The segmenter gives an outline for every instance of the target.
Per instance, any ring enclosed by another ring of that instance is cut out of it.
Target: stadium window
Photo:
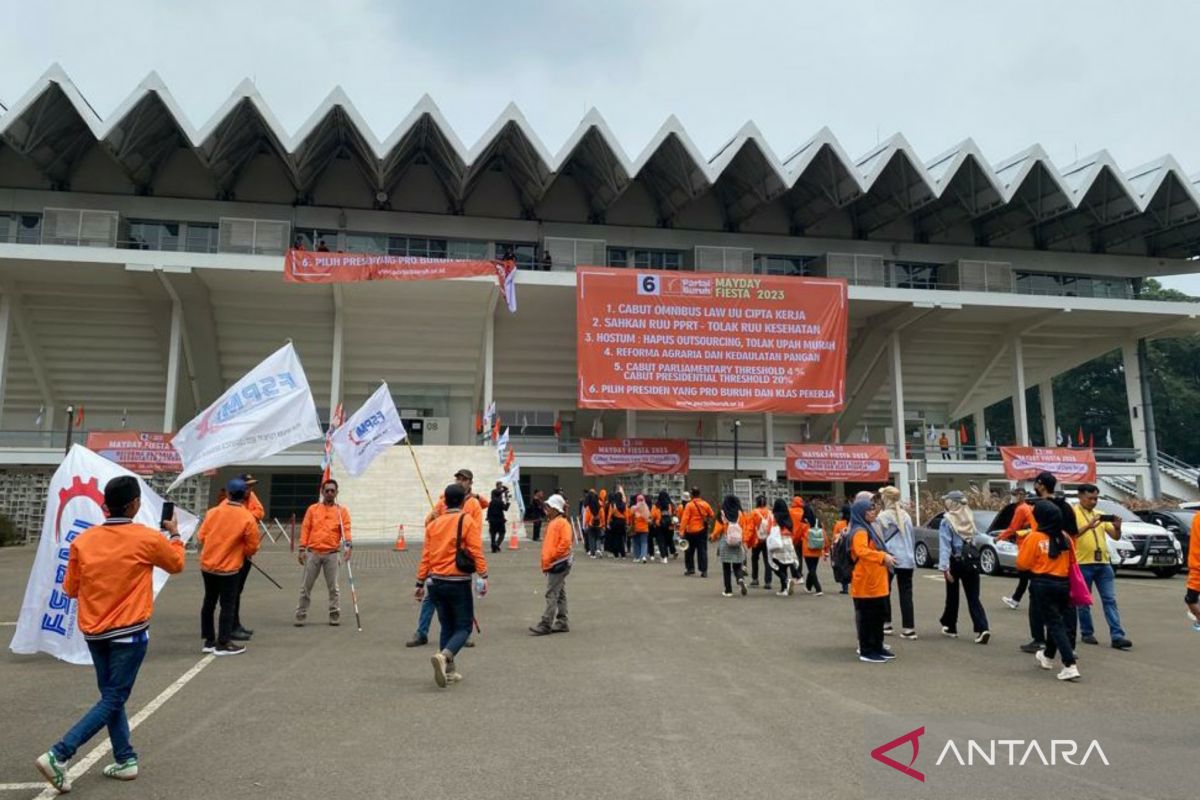
[[[345,233],[345,248],[347,252],[380,254],[388,252],[389,237],[383,234],[359,233]]]
[[[495,259],[514,260],[518,269],[534,269],[536,265],[537,247],[536,243],[510,242],[504,242],[496,241],[495,246]]]
[[[447,258],[459,260],[488,260],[488,246],[486,242],[461,240],[450,240],[447,247]]]
[[[284,520],[295,514],[298,521],[302,519],[309,505],[313,503],[319,492],[320,475],[312,473],[277,473],[271,476],[267,506],[272,516]]]
[[[35,214],[18,214],[16,220],[16,229],[15,242],[19,244],[41,244],[42,216]]]
[[[634,264],[635,268],[670,270],[680,270],[682,266],[682,252],[671,250],[656,250],[642,249],[634,251]]]
[[[186,235],[184,239],[184,250],[188,252],[201,253],[214,253],[218,252],[219,236],[219,226],[215,224],[199,223],[186,223]]]
[[[144,220],[130,220],[128,224],[128,232],[125,244],[129,249],[154,250],[165,250],[174,251],[179,249],[180,237],[180,227],[179,223]]]
[[[760,274],[786,276],[806,276],[810,274],[809,264],[815,260],[816,256],[793,256],[761,255],[756,258],[756,272]]]
[[[934,289],[938,287],[939,281],[940,264],[936,264],[913,262],[893,262],[894,284],[896,288],[915,289]]]
[[[611,267],[628,267],[628,251],[626,248],[610,247],[607,250],[607,265]]]
[[[293,241],[293,246],[298,247],[303,243],[303,248],[312,251],[321,250],[323,245],[324,249],[331,252],[339,251],[338,240],[338,234],[337,230],[319,229],[297,229]]]

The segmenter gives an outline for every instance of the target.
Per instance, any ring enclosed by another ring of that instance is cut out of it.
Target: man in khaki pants
[[[351,524],[349,512],[337,503],[338,483],[331,479],[322,484],[322,502],[315,503],[307,509],[302,525],[299,560],[304,569],[303,583],[294,622],[295,626],[302,627],[305,623],[311,598],[311,591],[319,573],[324,573],[329,599],[329,624],[335,626],[340,625],[340,595],[337,582],[339,569],[339,550],[344,546],[346,561],[351,558]]]

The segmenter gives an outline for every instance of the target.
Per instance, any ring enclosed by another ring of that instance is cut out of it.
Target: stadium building
[[[471,147],[461,142],[430,98],[422,98],[386,139],[379,141],[341,90],[333,91],[296,132],[286,132],[248,80],[198,129],[153,74],[102,120],[57,66],[0,116],[0,507],[24,526],[39,513],[37,487],[61,457],[69,429],[174,431],[286,339],[295,342],[323,418],[340,402],[350,412],[386,379],[434,485],[442,486],[462,458],[494,459],[476,434],[476,414],[495,401],[521,462],[523,488],[582,490],[579,438],[645,436],[691,439],[691,481],[715,493],[735,474],[779,487],[788,442],[870,441],[891,447],[893,477],[908,489],[1005,480],[987,425],[998,404],[1012,404],[1018,444],[1032,444],[1029,430],[1073,430],[1076,420],[1056,421],[1051,378],[1112,350],[1122,351],[1132,438],[1095,444],[1100,476],[1111,494],[1194,495],[1195,471],[1147,445],[1148,398],[1139,367],[1139,342],[1200,332],[1200,304],[1138,299],[1144,278],[1188,272],[1200,250],[1200,192],[1171,156],[1128,171],[1102,151],[1063,168],[1036,145],[998,163],[987,160],[970,139],[931,159],[920,157],[899,134],[855,159],[825,129],[781,158],[749,122],[710,158],[702,154],[672,117],[633,158],[593,110],[558,149],[549,149],[511,104]],[[740,415],[735,451],[733,416],[577,409],[575,269],[579,265],[845,278],[849,284],[848,404],[840,414],[818,416]],[[283,252],[297,241],[308,249],[468,259],[515,258],[519,311],[510,314],[493,279],[324,285],[285,284]],[[244,467],[258,474],[271,515],[285,520],[312,499],[322,444],[314,443]],[[943,460],[929,430],[952,439],[951,459]],[[211,489],[198,482],[194,502],[202,505]]]

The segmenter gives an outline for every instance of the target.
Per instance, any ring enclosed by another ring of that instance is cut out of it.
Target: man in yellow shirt
[[[1121,536],[1121,520],[1119,516],[1104,515],[1096,508],[1100,492],[1094,484],[1084,484],[1078,490],[1079,503],[1074,510],[1079,533],[1075,538],[1075,549],[1080,569],[1089,590],[1095,585],[1099,591],[1104,613],[1111,635],[1113,649],[1128,650],[1132,645],[1121,626],[1115,591],[1115,576],[1109,560],[1107,539],[1119,540]],[[1079,607],[1078,614],[1081,639],[1086,644],[1099,644],[1094,635],[1094,626],[1090,607]]]

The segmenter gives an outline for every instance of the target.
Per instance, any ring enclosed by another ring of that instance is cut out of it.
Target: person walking
[[[998,540],[1010,541],[1016,543],[1033,528],[1032,506],[1029,504],[1026,490],[1018,485],[1011,492],[1014,507],[1011,519],[1006,529],[995,537]],[[1017,588],[1012,594],[1001,598],[1003,603],[1012,610],[1017,610],[1028,588],[1030,577],[1027,573],[1019,573]]]
[[[680,527],[688,546],[685,555],[685,575],[694,575],[698,566],[701,578],[707,577],[708,559],[707,540],[706,533],[711,522],[716,518],[710,505],[703,499],[699,487],[692,487],[689,499],[683,509],[680,519]]]
[[[1200,514],[1194,514],[1189,530],[1190,534],[1187,557],[1188,561],[1188,576],[1184,598],[1185,604],[1191,616],[1193,624],[1192,630],[1200,634]]]
[[[942,460],[951,460],[949,440],[944,430],[940,435],[938,440],[938,444],[940,451]]]
[[[310,604],[312,588],[319,574],[324,574],[328,595],[329,625],[334,626],[340,625],[339,550],[344,550],[344,558],[349,562],[352,552],[350,512],[336,502],[339,484],[330,478],[322,485],[322,500],[309,506],[303,519],[298,559],[304,568],[303,579],[299,602],[295,612],[294,625],[299,628],[305,625]]]
[[[608,548],[614,558],[625,558],[627,554],[626,544],[628,527],[627,522],[627,501],[623,489],[619,487],[616,491],[609,496],[608,519]]]
[[[895,565],[895,559],[886,549],[874,528],[877,509],[870,500],[860,499],[852,503],[849,529],[846,535],[851,536],[850,552],[853,565],[850,593],[854,603],[857,627],[859,660],[866,663],[885,663],[897,657],[884,646],[883,628],[889,593],[888,571]]]
[[[727,495],[722,502],[720,519],[714,524],[711,539],[717,543],[717,557],[721,564],[724,586],[723,597],[733,597],[733,581],[735,578],[742,597],[748,593],[744,572],[745,549],[744,542],[747,531],[754,527],[756,516],[748,513],[743,513],[740,501],[735,495]]]
[[[848,532],[849,528],[851,509],[850,504],[844,504],[840,511],[840,518],[835,524],[833,530],[833,541],[834,545]],[[850,575],[842,575],[836,565],[834,567],[834,578],[841,586],[839,594],[849,594]]]
[[[597,493],[594,489],[589,489],[584,500],[583,520],[585,540],[585,548],[590,558],[595,559],[600,557],[600,548],[605,526],[605,510]]]
[[[915,628],[915,618],[913,600],[913,580],[915,569],[915,539],[912,519],[900,503],[900,490],[893,486],[885,486],[879,491],[884,510],[876,517],[881,537],[887,551],[894,557],[893,580],[896,586],[902,621],[901,638],[913,640],[918,638]],[[889,599],[884,628],[885,636],[892,628],[892,616],[889,584]]]
[[[627,513],[627,524],[632,536],[632,556],[634,563],[647,563],[647,554],[649,534],[651,519],[651,511],[643,494],[638,494],[633,504]]]
[[[253,634],[254,630],[245,628],[240,617],[241,599],[245,584],[252,567],[251,558],[247,557],[238,573],[237,592],[233,605],[234,616],[231,639],[235,641],[249,641]],[[254,491],[257,481],[252,474],[246,473],[240,476],[241,480],[247,485],[247,492],[244,504],[246,508],[254,517],[257,531],[265,517],[265,508]]]
[[[1074,537],[1076,557],[1084,580],[1089,590],[1095,585],[1101,598],[1102,608],[1111,635],[1111,645],[1114,649],[1127,650],[1133,646],[1122,626],[1116,598],[1115,575],[1110,563],[1107,544],[1108,539],[1119,540],[1121,536],[1121,517],[1115,516],[1108,522],[1096,508],[1099,498],[1099,488],[1093,484],[1084,484],[1078,487],[1078,504],[1073,509],[1078,533]],[[1094,645],[1099,643],[1094,634],[1094,625],[1090,606],[1080,606],[1078,610],[1078,629],[1083,643]]]
[[[802,576],[802,562],[799,557],[811,526],[803,498],[797,493],[793,498],[788,510],[792,520],[792,536],[793,546],[798,555],[795,565],[790,567],[792,584],[798,584]]]
[[[248,487],[242,478],[233,478],[226,485],[227,500],[207,512],[195,538],[201,546],[201,572],[204,588],[201,615],[202,652],[223,656],[241,654],[246,648],[232,640],[240,570],[248,559],[259,551],[260,541],[257,521],[245,505]],[[215,631],[213,615],[219,599],[220,605],[219,623]]]
[[[68,763],[78,750],[102,729],[107,727],[115,762],[102,768],[104,776],[120,780],[134,780],[138,775],[138,756],[132,745],[125,708],[148,648],[149,628],[154,606],[153,573],[155,566],[173,575],[183,571],[185,564],[184,548],[175,519],[162,521],[163,533],[133,522],[141,507],[139,480],[126,474],[109,480],[103,491],[105,521],[82,532],[71,543],[61,591],[76,602],[77,623],[90,653],[101,697],[53,747],[35,759],[35,766],[44,779],[61,794],[71,791]]]
[[[818,567],[822,558],[828,560],[831,544],[830,538],[821,526],[810,508],[805,505],[804,509],[806,530],[801,540],[801,555],[806,569],[805,582],[805,592],[817,596],[822,596],[823,592],[818,573]]]
[[[761,560],[763,575],[763,585],[766,590],[771,590],[772,569],[768,559],[766,543],[773,520],[771,510],[768,505],[766,495],[758,495],[755,499],[755,507],[752,513],[754,518],[751,528],[745,535],[745,545],[750,552],[751,570],[751,576],[750,587],[756,587],[760,585],[759,576],[759,564]]]
[[[501,551],[504,539],[506,521],[505,512],[509,509],[508,491],[502,482],[498,481],[492,491],[490,500],[486,513],[489,533],[490,549],[493,554]]]
[[[1051,472],[1043,471],[1035,477],[1033,486],[1036,499],[1033,504],[1040,500],[1047,500],[1058,506],[1063,519],[1064,530],[1070,535],[1075,528],[1076,517],[1065,501],[1059,501],[1056,496],[1057,479]],[[1037,599],[1031,592],[1028,613],[1028,623],[1031,640],[1018,648],[1023,652],[1034,654],[1045,647],[1044,637],[1046,626],[1038,605]],[[1036,517],[1029,522],[1031,530],[1036,530]],[[1073,614],[1071,620],[1071,630],[1075,629],[1074,623],[1076,618]]]
[[[1062,524],[1063,515],[1058,505],[1047,499],[1039,499],[1033,509],[1036,527],[1022,542],[1017,557],[1017,567],[1032,573],[1030,590],[1037,603],[1046,626],[1044,637],[1045,648],[1035,653],[1036,662],[1042,669],[1053,670],[1053,658],[1059,656],[1063,666],[1056,678],[1063,681],[1073,681],[1081,678],[1072,644],[1075,613],[1070,607],[1069,569],[1073,554],[1073,545]]]
[[[798,559],[794,546],[793,529],[794,521],[786,501],[781,498],[776,500],[772,508],[773,523],[767,537],[767,550],[772,566],[779,578],[780,589],[776,596],[791,596],[794,592],[794,587],[790,579],[791,574],[795,570]]]
[[[549,520],[546,537],[541,549],[541,569],[547,580],[547,589],[545,594],[546,606],[541,619],[538,624],[530,628],[530,632],[535,636],[569,632],[567,599],[565,584],[573,563],[572,550],[572,531],[565,517],[566,503],[562,495],[554,494],[544,502]]]
[[[656,541],[662,564],[668,564],[668,553],[673,550],[673,524],[674,508],[667,490],[661,490],[651,511],[651,532]]]
[[[463,679],[456,665],[456,656],[469,638],[474,617],[471,579],[473,574],[479,574],[479,595],[486,596],[488,589],[488,568],[483,552],[480,526],[474,515],[464,512],[466,493],[461,483],[453,483],[446,487],[444,494],[445,513],[433,519],[426,525],[424,546],[417,572],[414,596],[421,601],[430,594],[440,624],[439,651],[432,656],[435,683],[442,688]]]
[[[546,517],[546,512],[544,507],[545,499],[543,491],[539,489],[533,493],[528,511],[527,510],[526,521],[532,522],[532,541],[536,542],[540,540],[540,534],[543,523]]]
[[[957,628],[961,587],[975,631],[976,644],[986,645],[991,637],[986,613],[979,599],[980,585],[979,551],[974,539],[977,532],[973,515],[965,496],[961,491],[953,490],[943,497],[946,510],[939,529],[939,569],[943,575],[946,586],[946,599],[941,621],[943,636],[958,638]]]

